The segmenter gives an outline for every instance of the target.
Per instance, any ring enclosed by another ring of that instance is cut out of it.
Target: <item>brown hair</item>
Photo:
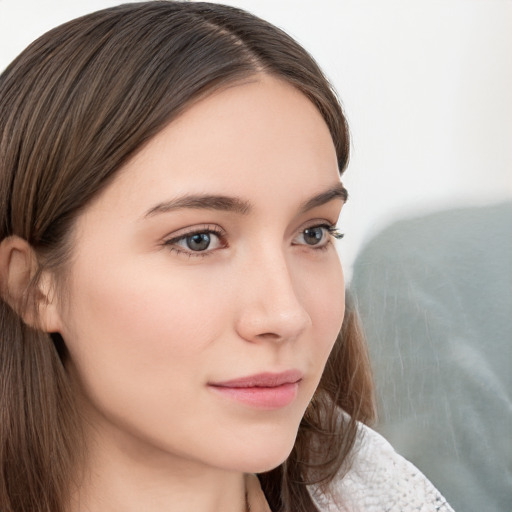
[[[155,1],[122,5],[87,15],[55,28],[31,44],[0,76],[0,241],[13,234],[27,241],[38,256],[39,270],[25,296],[28,302],[42,269],[60,269],[69,257],[69,241],[74,221],[82,209],[138,150],[194,101],[217,88],[260,72],[280,77],[299,89],[315,104],[331,131],[341,173],[347,164],[349,149],[348,129],[339,102],[314,60],[292,39],[276,27],[239,9],[214,4]],[[0,304],[0,507],[3,512],[63,512],[70,484],[68,479],[80,445],[80,429],[70,384],[62,363],[67,354],[63,339],[26,325],[4,297]],[[355,312],[349,308],[342,328],[313,401],[301,424],[293,452],[283,465],[259,477],[272,511],[303,512],[316,510],[304,485],[329,482],[340,468],[354,443],[358,420],[367,422],[373,415],[373,395],[365,346],[357,326]]]

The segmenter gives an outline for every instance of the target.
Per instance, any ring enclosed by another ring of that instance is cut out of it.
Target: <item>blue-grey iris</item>
[[[205,250],[209,247],[211,239],[209,233],[196,233],[196,234],[186,237],[186,244],[189,249],[193,251],[201,251]]]

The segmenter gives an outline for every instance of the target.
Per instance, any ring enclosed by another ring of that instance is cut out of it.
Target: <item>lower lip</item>
[[[290,404],[296,398],[298,391],[298,383],[287,383],[279,386],[271,387],[233,387],[211,386],[213,390],[222,395],[233,400],[243,403],[256,408],[266,409],[270,410],[284,407]]]

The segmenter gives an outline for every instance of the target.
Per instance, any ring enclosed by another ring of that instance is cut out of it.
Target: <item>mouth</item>
[[[300,381],[303,379],[303,374],[297,370],[291,370],[279,373],[262,373],[234,379],[220,382],[209,383],[209,387],[215,392],[218,393],[228,399],[236,401],[252,407],[269,410],[282,408],[292,403],[295,399],[297,395]]]

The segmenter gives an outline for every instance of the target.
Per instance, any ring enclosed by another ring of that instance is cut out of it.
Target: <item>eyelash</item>
[[[195,235],[209,235],[214,234],[220,241],[222,249],[228,246],[225,240],[226,236],[226,232],[217,226],[205,225],[174,237],[165,241],[163,245],[171,251],[181,255],[186,255],[189,257],[203,257],[210,256],[216,249],[207,249],[203,251],[197,251],[182,249],[177,246],[178,243],[187,239]],[[309,230],[321,228],[325,230],[330,237],[326,242],[318,246],[306,244],[294,244],[297,245],[302,245],[316,251],[326,250],[331,244],[333,239],[338,240],[342,239],[344,236],[335,225],[325,223],[323,224],[314,224],[303,229],[299,234],[302,234]]]
[[[214,250],[196,251],[182,249],[177,246],[177,243],[195,235],[204,234],[213,234],[221,240],[222,247],[227,247],[227,243],[225,242],[226,232],[217,226],[211,225],[205,225],[184,233],[165,241],[163,245],[171,251],[181,255],[185,255],[191,257],[205,257],[211,255]]]
[[[299,243],[293,244],[297,246],[301,246],[314,251],[323,251],[327,250],[332,243],[334,239],[338,240],[342,239],[344,235],[341,233],[335,225],[327,224],[313,224],[302,229],[298,236],[303,236],[309,230],[319,229],[323,229],[328,237],[326,240],[319,245],[303,243],[304,244]]]

